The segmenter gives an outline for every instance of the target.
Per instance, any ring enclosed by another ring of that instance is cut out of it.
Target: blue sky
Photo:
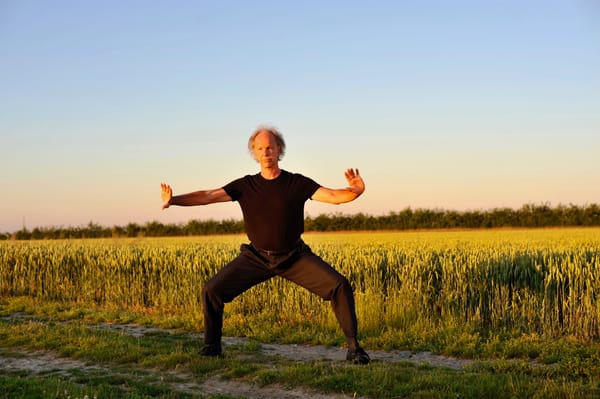
[[[84,225],[91,221],[107,226],[149,222],[178,223],[193,219],[241,218],[237,203],[218,204],[205,207],[160,209],[159,182],[171,183],[176,193],[219,187],[242,175],[259,171],[246,149],[247,138],[258,124],[269,123],[281,129],[289,146],[281,167],[310,176],[326,187],[345,187],[343,172],[348,167],[360,168],[368,189],[356,202],[337,206],[308,202],[306,214],[362,212],[377,215],[406,208],[487,209],[545,203],[586,205],[600,202],[600,4],[592,0],[498,1],[242,1],[55,1],[1,0],[0,7],[0,180],[4,189],[0,201],[0,231],[14,231],[23,227]]]

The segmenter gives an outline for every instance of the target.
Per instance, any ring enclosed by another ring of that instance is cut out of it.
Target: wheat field
[[[557,229],[385,232],[319,233],[305,234],[304,239],[311,248],[348,278],[354,288],[361,332],[373,336],[381,336],[417,325],[429,326],[440,325],[467,326],[485,331],[510,329],[549,336],[569,336],[594,340],[600,338],[600,228],[563,228]],[[0,295],[4,297],[26,296],[38,299],[121,309],[149,309],[171,317],[187,319],[190,325],[202,326],[201,291],[204,282],[238,254],[240,244],[247,240],[243,235],[170,238],[104,239],[0,242]],[[327,302],[280,278],[275,278],[253,288],[226,306],[225,332],[231,334],[260,335],[260,328],[288,334],[296,328],[330,333],[338,331],[337,323]]]

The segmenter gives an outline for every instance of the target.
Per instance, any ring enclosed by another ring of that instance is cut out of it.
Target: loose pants
[[[236,297],[250,288],[275,276],[280,276],[297,284],[326,300],[331,301],[333,310],[343,332],[347,338],[355,338],[357,334],[357,323],[353,293],[349,281],[321,258],[313,253],[309,247],[303,242],[299,241],[296,247],[289,251],[278,253],[264,251],[247,244],[242,244],[240,254],[206,283],[202,292],[202,297],[204,309],[204,341],[206,345],[221,346],[224,304],[230,302]]]

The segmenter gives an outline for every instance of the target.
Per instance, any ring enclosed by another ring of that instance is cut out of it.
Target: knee
[[[224,303],[228,303],[232,301],[237,295],[236,293],[232,292],[232,290],[225,280],[217,278],[212,278],[206,282],[202,289],[202,297],[204,301],[208,301],[212,302],[214,306],[222,307]]]
[[[344,276],[340,276],[338,286],[342,287],[345,290],[352,292],[352,287],[348,279]]]
[[[353,290],[351,285],[349,281],[346,277],[342,275],[338,275],[333,286],[333,296],[336,296],[336,294],[349,295],[347,294],[352,295]]]
[[[206,299],[209,298],[216,298],[220,297],[218,286],[214,280],[215,279],[209,279],[205,284],[202,289],[202,297]]]

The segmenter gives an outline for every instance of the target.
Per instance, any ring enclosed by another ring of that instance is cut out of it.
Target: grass
[[[134,379],[122,378],[111,376],[93,376],[87,375],[66,377],[52,376],[38,376],[32,377],[20,372],[12,372],[0,371],[0,386],[2,390],[0,398],[13,399],[55,398],[74,399],[125,398],[131,399],[144,398],[166,398],[181,399],[198,397],[194,395],[171,391],[167,386],[154,386]],[[230,398],[225,396],[207,396],[207,398]]]
[[[1,397],[20,398],[192,398],[231,398],[236,396],[202,396],[199,390],[187,392],[173,388],[180,379],[199,385],[210,379],[234,380],[260,387],[276,386],[301,388],[326,393],[342,393],[373,398],[592,398],[600,396],[600,357],[597,345],[567,339],[553,340],[530,336],[501,341],[496,339],[486,345],[476,345],[470,356],[481,360],[466,368],[459,370],[402,362],[374,362],[365,368],[334,361],[295,361],[280,357],[266,356],[260,352],[260,344],[254,341],[227,347],[226,359],[206,359],[196,355],[200,344],[197,334],[184,331],[152,330],[140,336],[134,336],[115,329],[105,328],[89,318],[97,314],[87,309],[71,313],[70,318],[48,313],[41,315],[26,306],[28,300],[5,298],[0,307],[0,314],[7,316],[15,307],[30,315],[14,318],[5,317],[0,323],[0,346],[3,357],[19,356],[23,353],[39,351],[100,366],[102,370],[79,368],[36,375],[22,371],[0,371]],[[496,356],[492,359],[483,359],[491,354]]]

